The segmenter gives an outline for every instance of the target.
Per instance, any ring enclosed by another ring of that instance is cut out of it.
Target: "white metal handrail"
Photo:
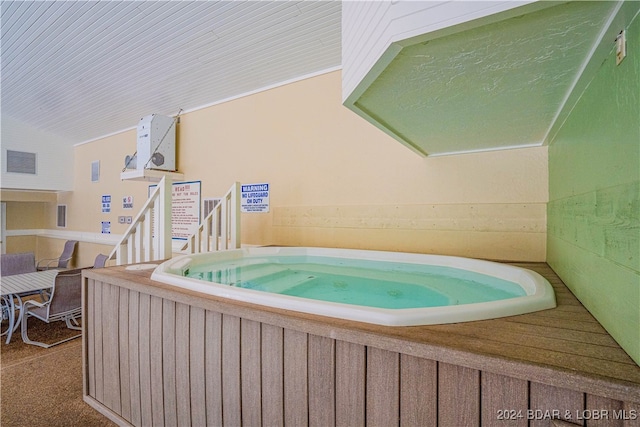
[[[116,259],[116,265],[121,265],[160,260],[171,258],[172,254],[171,237],[171,220],[172,190],[171,183],[166,182],[167,178],[163,177],[142,208],[134,219],[122,238],[109,255],[109,259]]]
[[[241,243],[240,196],[240,182],[235,182],[221,200],[200,224],[197,230],[188,238],[186,243],[182,246],[181,250],[191,254],[197,253],[240,248]]]

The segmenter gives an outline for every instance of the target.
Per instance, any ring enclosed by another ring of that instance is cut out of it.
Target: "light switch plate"
[[[623,29],[616,38],[616,65],[619,65],[626,56],[626,33]]]

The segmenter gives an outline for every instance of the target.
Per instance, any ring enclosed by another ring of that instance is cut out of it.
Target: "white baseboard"
[[[61,239],[64,240],[75,240],[82,242],[110,245],[116,245],[121,239],[122,235],[118,234],[106,234],[90,232],[84,232],[53,229],[24,229],[20,230],[6,230],[6,237],[25,236],[34,236]]]
[[[122,238],[122,234],[107,234],[88,232],[71,231],[56,229],[24,229],[20,230],[6,230],[6,237],[25,236],[34,236],[59,239],[64,240],[76,240],[80,242],[91,243],[113,246],[117,245]],[[181,248],[185,242],[184,240],[174,240],[172,243],[173,252],[179,253]]]

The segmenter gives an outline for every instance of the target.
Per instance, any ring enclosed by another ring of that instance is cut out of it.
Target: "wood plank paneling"
[[[367,347],[366,384],[366,421],[367,425],[376,426],[393,426],[399,424],[400,409],[399,398],[399,354],[397,353],[379,349],[374,347]]]
[[[173,426],[177,425],[176,367],[176,303],[169,300],[163,299],[162,302],[161,322],[162,346],[160,347],[162,360],[162,389],[164,420],[165,424]]]
[[[446,204],[382,205],[278,207],[274,208],[273,224],[276,226],[338,229],[345,228],[351,229],[356,228],[371,230],[386,228],[417,230],[464,231],[468,232],[475,231],[523,231],[541,233],[545,232],[546,203],[512,204],[485,204]]]
[[[623,407],[623,418],[624,424],[623,422],[624,427],[633,427],[631,426],[637,427],[640,422],[640,402],[624,402]]]
[[[102,311],[103,345],[103,367],[105,374],[103,377],[104,391],[104,403],[115,412],[119,413],[121,409],[120,390],[119,362],[118,333],[119,329],[118,324],[118,287],[110,284],[104,284],[102,287]]]
[[[308,425],[308,397],[307,364],[308,355],[307,352],[307,334],[286,328],[284,331],[284,411],[285,425],[304,426]]]
[[[584,406],[585,397],[583,393],[567,389],[542,384],[535,382],[530,382],[530,408],[533,412],[529,424],[532,427],[537,427],[548,426],[550,418],[563,420],[571,422],[574,414],[585,409]]]
[[[139,328],[141,311],[140,306],[140,293],[133,291],[129,291],[128,337],[129,341],[128,345],[129,351],[129,379],[128,384],[130,389],[131,407],[131,416],[129,420],[134,425],[142,425],[141,412],[141,381],[142,377],[140,367],[140,346],[141,344]]]
[[[313,335],[309,335],[308,342],[309,412],[309,425],[321,427],[331,425],[335,425],[335,340],[330,338]]]
[[[482,372],[481,379],[481,402],[482,426],[503,426],[526,427],[528,424],[527,414],[528,406],[528,382],[510,377],[486,372]]]
[[[298,246],[307,242],[311,242],[320,247],[349,247],[383,251],[389,249],[389,242],[394,242],[397,249],[404,252],[417,253],[433,253],[452,254],[473,258],[502,259],[531,259],[544,261],[546,233],[534,233],[514,231],[470,231],[384,228],[336,228],[332,229],[319,227],[273,227],[273,235],[280,246]],[[510,242],[508,246],[505,242]]]
[[[118,321],[118,338],[120,385],[121,414],[126,420],[131,420],[131,387],[129,383],[130,379],[129,356],[130,352],[129,347],[129,290],[118,287],[116,288],[119,292]]]
[[[637,299],[629,298],[630,295],[638,295],[638,284],[640,280],[640,272],[627,268],[621,268],[618,264],[600,255],[581,248],[551,234],[548,238],[548,247],[550,259],[554,268],[565,279],[568,286],[581,302],[594,316],[634,359],[636,363],[640,361],[640,341],[638,337],[640,330],[640,312],[637,305]],[[600,286],[601,283],[607,283],[607,286]],[[615,310],[610,309],[615,306]]]
[[[191,419],[191,397],[190,372],[191,368],[190,363],[190,308],[188,305],[177,303],[175,307],[175,381],[177,415],[177,426],[189,426],[192,424]]]
[[[624,381],[636,377],[640,378],[640,373],[638,367],[631,363],[618,363],[608,356],[604,359],[590,355],[586,355],[576,351],[572,352],[563,351],[559,348],[552,350],[536,347],[534,339],[529,340],[526,346],[522,346],[522,340],[507,343],[494,340],[477,338],[461,333],[452,333],[448,325],[434,325],[429,328],[429,339],[431,343],[454,348],[462,346],[471,353],[495,356],[496,360],[493,369],[498,370],[504,369],[504,365],[499,362],[501,358],[506,358],[511,361],[523,361],[530,368],[538,366],[545,366],[563,369],[563,367],[572,366],[574,370],[578,365],[583,371],[602,377],[616,378]],[[548,328],[557,327],[561,325],[548,319],[541,319],[541,323],[545,323]],[[611,354],[617,353],[617,357],[624,357],[620,348],[611,349]],[[474,327],[483,328],[484,321],[478,321]],[[568,335],[574,334],[572,329],[567,329],[563,332]],[[456,359],[454,363],[463,363],[464,359]],[[601,387],[603,384],[593,383],[593,387]],[[530,376],[534,375],[531,369],[527,369]],[[596,393],[603,393],[607,390],[601,390]],[[516,316],[508,322],[513,322]],[[542,325],[536,323],[536,327]],[[414,328],[408,331],[416,331]],[[432,333],[436,331],[441,334]],[[605,350],[604,354],[609,354]]]
[[[222,389],[223,385],[222,376],[222,314],[207,310],[205,313],[205,368],[206,404],[207,411],[206,412],[207,425],[223,425],[222,408]]]
[[[284,364],[283,345],[283,328],[278,327],[266,324],[263,324],[261,334],[262,356],[262,415],[263,425],[268,426],[278,426],[284,424],[284,373],[283,368]]]
[[[155,425],[164,425],[164,406],[163,355],[163,315],[162,311],[163,307],[163,299],[152,295],[150,299],[150,323],[149,327],[150,355],[149,359],[150,365],[151,407],[152,423]]]
[[[84,393],[89,396],[96,398],[96,383],[97,374],[95,365],[96,361],[95,344],[96,339],[95,335],[98,328],[99,328],[96,317],[97,313],[95,305],[95,290],[97,285],[95,280],[85,278],[85,284],[83,288],[85,303],[83,310],[83,331],[85,342],[85,349],[86,361],[84,365],[85,369]]]
[[[194,426],[207,425],[206,406],[205,347],[205,310],[200,308],[190,307],[189,344],[189,362],[190,368],[189,373],[190,391],[191,421]]]
[[[497,327],[501,330],[506,330],[518,334],[530,337],[529,339],[537,339],[537,337],[542,337],[548,339],[554,339],[566,343],[584,343],[593,345],[609,347],[609,351],[614,351],[614,348],[619,348],[616,342],[607,333],[578,331],[572,330],[570,334],[561,324],[542,326],[517,321],[517,317],[498,320],[490,320],[484,321],[487,329]],[[577,304],[573,307],[578,307],[582,310],[585,309]],[[562,308],[567,309],[567,305],[563,304]],[[572,300],[575,301],[575,297],[571,296]]]
[[[402,353],[400,361],[400,425],[403,427],[407,426],[426,427],[437,425],[437,403],[438,399],[437,388],[437,362],[430,360],[406,355]]]
[[[438,365],[438,422],[443,425],[460,426],[480,426],[480,371],[460,366],[440,362]]]
[[[441,330],[455,330],[457,334],[483,340],[489,342],[502,343],[508,345],[518,342],[524,352],[530,349],[534,351],[545,350],[569,353],[578,351],[582,354],[597,358],[603,358],[608,357],[613,361],[626,364],[633,364],[632,360],[623,352],[612,353],[610,346],[591,342],[593,339],[606,343],[613,342],[605,332],[577,331],[568,334],[566,329],[556,327],[560,321],[564,327],[571,327],[570,323],[559,319],[544,318],[556,326],[539,328],[540,334],[532,335],[531,330],[536,328],[522,328],[522,323],[526,323],[526,316],[517,316],[521,321],[515,320],[507,322],[501,322],[501,330],[498,335],[490,328],[479,328],[471,323],[465,324],[456,324],[454,328],[450,325],[442,325]],[[555,337],[548,337],[555,331],[561,332]]]
[[[262,424],[262,418],[261,395],[262,395],[261,378],[261,325],[259,322],[243,319],[241,321],[241,350],[242,393],[242,424],[248,426],[257,426]]]
[[[140,294],[139,301],[139,333],[138,337],[139,343],[140,381],[141,424],[142,425],[153,425],[153,420],[151,398],[151,389],[152,385],[151,380],[151,339],[150,335],[151,325],[151,296],[147,294]]]
[[[229,315],[224,315],[222,319],[222,391],[223,389],[222,398],[223,408],[222,413],[224,425],[241,425],[242,421],[241,416],[241,384],[240,343],[240,318]]]
[[[362,345],[352,343],[345,341],[336,341],[336,416],[336,425],[342,427],[359,427],[365,425],[365,404],[366,356],[366,347]]]
[[[578,418],[587,419],[588,427],[624,427],[624,419],[617,419],[616,415],[622,412],[624,408],[623,402],[593,395],[587,394],[586,397],[586,406],[585,411],[578,412],[575,416],[576,421]]]
[[[640,260],[637,236],[637,225],[640,220],[640,214],[637,209],[628,209],[638,198],[640,183],[631,181],[625,184],[602,188],[560,199],[553,200],[548,203],[549,232],[556,238],[561,239],[581,248],[594,253],[611,261],[637,271]]]
[[[601,325],[596,322],[586,322],[578,320],[563,320],[563,329],[579,331],[579,332],[606,333],[606,330]],[[533,316],[529,314],[521,315],[513,318],[511,321],[534,325],[547,326],[553,327],[558,325],[558,319],[554,317],[549,317],[544,315],[544,311],[541,311],[541,315]]]
[[[104,327],[102,326],[103,318],[102,312],[103,308],[102,298],[103,294],[103,288],[106,284],[103,282],[99,282],[95,281],[94,302],[95,313],[94,317],[96,327],[94,331],[95,335],[94,347],[95,361],[94,367],[96,375],[94,383],[95,387],[94,393],[97,400],[104,401],[104,387],[103,378],[104,374],[103,361],[103,337]]]

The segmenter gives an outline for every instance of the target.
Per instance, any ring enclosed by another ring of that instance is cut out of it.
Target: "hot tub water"
[[[486,302],[524,296],[525,292],[520,285],[496,277],[449,267],[363,260],[305,256],[285,257],[272,256],[221,262],[189,269],[184,276],[241,288],[345,304],[392,309],[431,307]]]
[[[157,267],[151,275],[152,280],[222,298],[293,311],[389,326],[406,326],[451,323],[488,319],[522,314],[556,307],[553,289],[546,279],[533,271],[506,264],[466,258],[433,255],[342,249],[286,247],[265,247],[213,252],[180,256],[167,261]]]

